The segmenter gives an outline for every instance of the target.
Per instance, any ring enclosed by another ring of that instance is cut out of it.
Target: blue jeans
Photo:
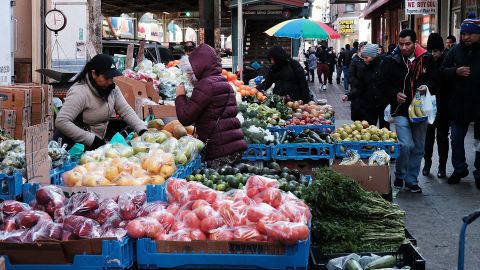
[[[464,140],[468,132],[469,124],[465,124],[452,122],[451,127],[451,137],[452,159],[452,164],[456,173],[460,173],[465,172],[468,168],[466,161],[465,153]],[[480,152],[476,151],[475,154],[475,161],[474,165],[476,170],[473,173],[475,179],[480,179]]]
[[[403,179],[407,185],[414,185],[418,184],[418,177],[420,170],[422,159],[424,155],[425,141],[428,124],[427,121],[420,123],[411,123],[407,117],[399,116],[395,118],[395,127],[400,145],[400,154],[396,161],[396,170],[395,174],[397,179]]]
[[[343,68],[344,82],[344,86],[345,92],[348,92],[349,88],[349,68],[348,66],[344,66]]]

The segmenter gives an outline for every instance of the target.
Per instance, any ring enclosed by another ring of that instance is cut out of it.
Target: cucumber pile
[[[286,192],[291,192],[301,199],[303,188],[309,184],[307,179],[296,170],[292,170],[285,167],[281,168],[279,164],[275,162],[271,162],[262,168],[243,163],[238,164],[234,167],[230,166],[225,166],[219,169],[218,171],[213,169],[203,169],[195,170],[192,175],[186,177],[186,181],[195,181],[203,183],[206,186],[219,191],[227,191],[233,189],[242,189],[251,175],[259,175],[273,179],[277,179],[280,185],[280,189]]]

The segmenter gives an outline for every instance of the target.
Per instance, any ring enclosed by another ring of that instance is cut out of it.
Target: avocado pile
[[[248,179],[252,175],[259,175],[278,180],[281,191],[290,192],[301,198],[303,187],[309,184],[307,179],[296,170],[291,170],[285,167],[281,168],[279,164],[273,161],[263,168],[258,168],[258,167],[243,163],[238,164],[234,167],[228,166],[224,166],[218,170],[208,169],[203,169],[195,170],[192,175],[186,177],[186,181],[195,181],[203,183],[206,186],[219,191],[228,191],[232,189],[240,189],[244,187]]]

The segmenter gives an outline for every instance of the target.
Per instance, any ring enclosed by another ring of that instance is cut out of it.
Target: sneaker
[[[460,182],[461,178],[463,178],[469,175],[469,171],[467,170],[463,171],[465,172],[454,172],[448,179],[448,184],[458,184]]]
[[[400,188],[403,188],[404,182],[404,180],[397,178],[396,178],[394,182],[394,187],[402,189]]]
[[[340,78],[337,78],[336,80],[337,84],[340,84],[341,83]]]
[[[327,90],[327,86],[325,85],[323,85],[322,88],[323,91],[326,91]]]
[[[432,163],[428,163],[426,161],[424,167],[422,171],[422,175],[427,176],[430,174],[431,164]]]
[[[408,190],[413,193],[422,193],[422,188],[417,185],[419,184],[411,185],[406,184],[405,187],[406,190]]]

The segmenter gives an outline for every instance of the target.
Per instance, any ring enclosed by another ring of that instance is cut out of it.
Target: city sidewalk
[[[437,179],[438,156],[435,148],[431,175],[426,177],[419,175],[419,183],[423,190],[423,194],[415,194],[404,192],[398,193],[395,203],[399,204],[406,212],[406,227],[418,241],[419,250],[427,262],[427,269],[436,270],[450,270],[457,269],[457,263],[459,235],[463,216],[480,208],[480,190],[476,189],[472,172],[468,177],[463,179],[459,185],[447,185],[447,179]],[[336,84],[334,75],[333,85],[327,85],[327,91],[321,91],[317,76],[313,84],[309,83],[310,89],[316,98],[326,98],[336,111],[337,126],[350,121],[350,102],[342,103],[341,98],[344,92],[343,84]],[[467,231],[465,269],[472,270],[478,270],[480,266],[480,220],[470,225]],[[474,171],[473,132],[472,126],[465,141],[466,155],[470,172]],[[451,174],[453,169],[449,158],[447,169],[447,175]]]

